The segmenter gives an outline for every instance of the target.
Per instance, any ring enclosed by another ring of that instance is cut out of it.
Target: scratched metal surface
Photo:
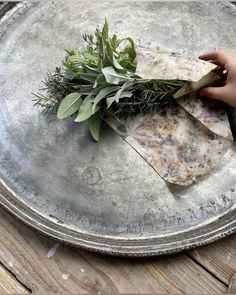
[[[138,154],[107,126],[103,127],[102,137],[100,143],[94,143],[89,136],[86,125],[76,125],[72,120],[58,121],[53,117],[44,117],[31,103],[32,95],[41,85],[40,83],[48,69],[52,69],[59,64],[64,55],[63,48],[81,47],[81,33],[93,31],[97,24],[101,24],[106,15],[110,23],[112,32],[116,31],[122,36],[133,36],[135,40],[141,44],[154,47],[158,45],[175,50],[183,50],[197,54],[210,48],[223,46],[235,52],[236,40],[236,14],[232,6],[226,3],[190,3],[150,2],[122,3],[71,1],[60,0],[50,3],[19,4],[17,10],[1,23],[0,79],[0,203],[20,219],[37,229],[61,240],[97,251],[123,255],[154,255],[170,253],[211,242],[235,231],[236,227],[235,215],[236,211],[236,155],[235,148],[230,149],[219,166],[192,186],[184,188],[167,185]]]

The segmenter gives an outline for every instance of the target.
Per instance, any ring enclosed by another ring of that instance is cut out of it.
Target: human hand
[[[227,78],[224,86],[216,87],[206,87],[201,90],[200,94],[206,97],[222,101],[231,106],[236,108],[236,57],[232,55],[228,52],[222,49],[217,50],[205,53],[198,57],[203,60],[210,61],[223,69],[227,71]]]

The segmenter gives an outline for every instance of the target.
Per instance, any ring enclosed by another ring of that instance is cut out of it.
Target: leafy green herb
[[[82,103],[80,108],[78,112],[78,114],[75,120],[75,122],[80,122],[84,121],[88,119],[100,109],[100,108],[98,105],[97,107],[94,112],[93,109],[93,103],[94,99],[90,96],[87,96]]]
[[[96,141],[100,140],[99,139],[100,133],[101,122],[101,119],[98,114],[97,112],[96,114],[95,114],[88,119],[89,127],[91,134]]]
[[[127,116],[133,114],[156,111],[161,107],[171,103],[173,100],[173,93],[183,85],[183,81],[143,80],[135,74],[136,66],[134,61],[136,57],[134,42],[131,38],[118,39],[117,35],[109,36],[109,29],[107,19],[102,29],[97,28],[94,35],[88,34],[82,35],[87,47],[81,50],[66,50],[67,54],[65,58],[62,62],[63,68],[56,68],[55,73],[49,73],[44,82],[44,86],[36,96],[34,104],[43,107],[44,112],[52,111],[57,113],[58,119],[64,119],[76,113],[75,122],[87,121],[93,138],[97,141],[99,138],[101,117],[107,112],[111,112],[117,116]]]
[[[77,111],[78,111],[82,103],[81,93],[72,93],[68,95],[62,100],[62,101],[59,106],[57,114],[58,119],[64,119],[75,113]]]

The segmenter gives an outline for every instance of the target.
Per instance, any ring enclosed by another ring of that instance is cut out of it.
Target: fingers
[[[224,85],[226,86],[220,87],[209,87],[203,88],[200,92],[200,94],[206,97],[222,101],[230,105],[235,105],[235,101],[232,101],[232,93],[231,86],[228,84]]]
[[[205,53],[198,57],[203,60],[209,61],[219,66],[220,66],[221,73],[219,73],[222,78],[222,82],[225,82],[225,85],[221,87],[207,87],[201,90],[200,94],[206,97],[222,101],[233,107],[236,107],[236,58],[228,52],[222,49],[217,50]],[[218,71],[218,68],[214,71]]]
[[[232,55],[226,51],[222,49],[219,49],[217,50],[205,53],[199,56],[200,59],[208,61],[209,60],[211,60],[215,62],[216,64],[216,62],[223,67],[228,71],[230,69],[232,61]]]
[[[219,61],[215,60],[210,60],[208,61],[220,67],[224,67],[223,66]]]
[[[224,95],[225,90],[225,86],[223,87],[209,87],[203,88],[200,92],[201,95],[214,99],[219,100],[223,99],[222,98],[223,93]]]

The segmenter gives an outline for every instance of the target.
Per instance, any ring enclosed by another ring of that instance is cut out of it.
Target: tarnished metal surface
[[[168,3],[116,3],[104,2],[64,1],[60,0],[50,3],[35,3],[21,10],[21,14],[2,28],[0,59],[0,177],[0,203],[25,222],[47,234],[70,243],[103,252],[126,255],[153,255],[174,252],[210,242],[235,231],[236,227],[235,215],[236,211],[236,153],[235,148],[230,149],[225,156],[222,164],[192,186],[183,188],[166,184],[144,160],[111,129],[105,125],[100,143],[95,143],[91,140],[86,125],[75,124],[73,120],[59,121],[52,116],[45,117],[31,104],[32,92],[37,90],[46,72],[59,64],[64,55],[63,48],[81,47],[81,33],[94,31],[97,24],[102,24],[106,15],[111,25],[111,31],[116,31],[122,36],[133,36],[136,41],[147,46],[159,46],[179,51],[184,50],[196,54],[214,47],[224,47],[235,51],[236,37],[236,14],[232,7],[225,3]]]

